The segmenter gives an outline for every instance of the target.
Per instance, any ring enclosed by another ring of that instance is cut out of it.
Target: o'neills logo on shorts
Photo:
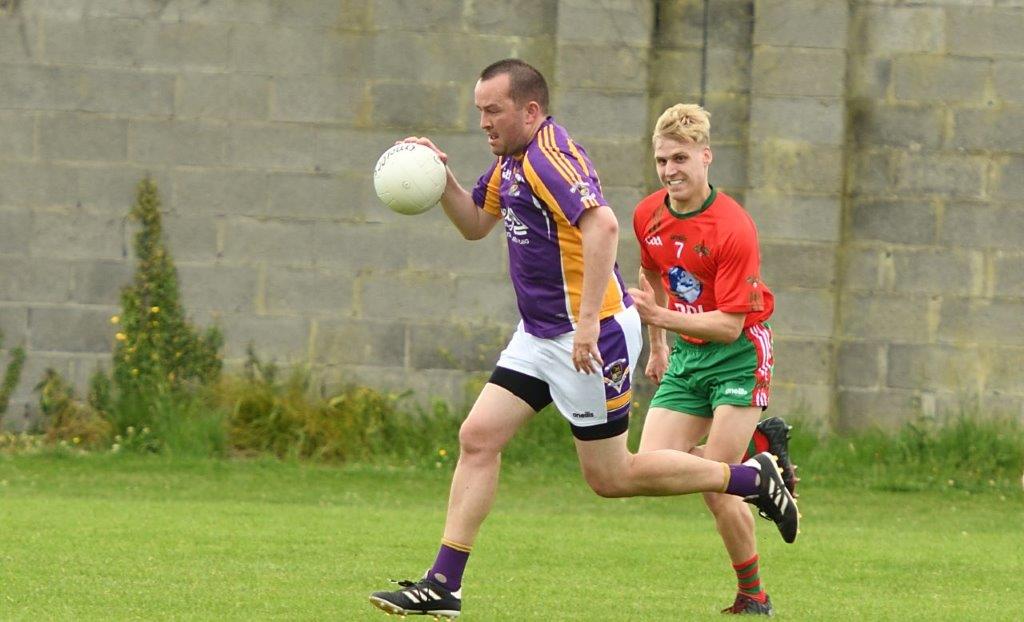
[[[590,411],[586,411],[581,413],[572,413],[572,417],[581,419],[586,418],[594,418],[595,414]]]

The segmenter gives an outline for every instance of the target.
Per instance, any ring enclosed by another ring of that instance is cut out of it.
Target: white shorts
[[[631,380],[642,347],[641,323],[636,308],[630,307],[616,315],[602,320],[598,342],[598,347],[604,364],[602,374],[585,374],[573,368],[572,355],[574,331],[551,338],[540,338],[526,333],[521,322],[506,348],[500,355],[497,366],[540,380],[548,386],[552,402],[573,427],[573,433],[579,438],[606,438],[626,430],[632,398]],[[613,435],[602,433],[609,429],[608,424],[612,424]],[[515,388],[502,384],[515,394]],[[592,429],[594,435],[588,435],[586,429]]]

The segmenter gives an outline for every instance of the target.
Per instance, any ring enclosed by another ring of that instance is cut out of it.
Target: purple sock
[[[428,573],[428,577],[436,581],[452,592],[459,590],[461,586],[462,577],[469,555],[468,547],[449,542],[443,541],[433,565]]]
[[[758,491],[757,480],[759,473],[759,469],[750,466],[742,465],[729,465],[730,477],[725,493],[744,497],[755,494]]]

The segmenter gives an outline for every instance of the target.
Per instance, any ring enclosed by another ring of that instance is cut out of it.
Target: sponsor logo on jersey
[[[700,256],[705,257],[710,256],[711,252],[710,248],[701,241],[694,247],[694,252]]]
[[[581,200],[583,200],[591,197],[592,193],[591,189],[589,185],[586,181],[581,180],[573,185],[569,190],[573,193],[579,193]]]
[[[526,245],[531,242],[527,239],[528,229],[526,225],[519,219],[511,209],[503,207],[501,211],[504,218],[507,239],[511,242],[522,245]]]
[[[655,246],[659,247],[664,245],[663,244],[661,237],[657,235],[651,235],[645,239],[645,244],[653,247]]]
[[[689,314],[704,313],[703,305],[690,305],[678,302],[674,302],[673,305],[674,309],[680,313]]]
[[[674,295],[688,303],[693,303],[698,299],[702,291],[702,285],[700,281],[690,273],[680,266],[674,266],[668,271],[670,289]]]

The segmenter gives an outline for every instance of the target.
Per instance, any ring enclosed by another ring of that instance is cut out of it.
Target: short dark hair
[[[544,77],[537,69],[524,61],[518,59],[510,58],[492,63],[481,72],[479,80],[485,81],[502,74],[508,74],[510,82],[510,96],[515,103],[521,107],[532,101],[536,101],[543,112],[547,112],[549,104],[548,86]]]

